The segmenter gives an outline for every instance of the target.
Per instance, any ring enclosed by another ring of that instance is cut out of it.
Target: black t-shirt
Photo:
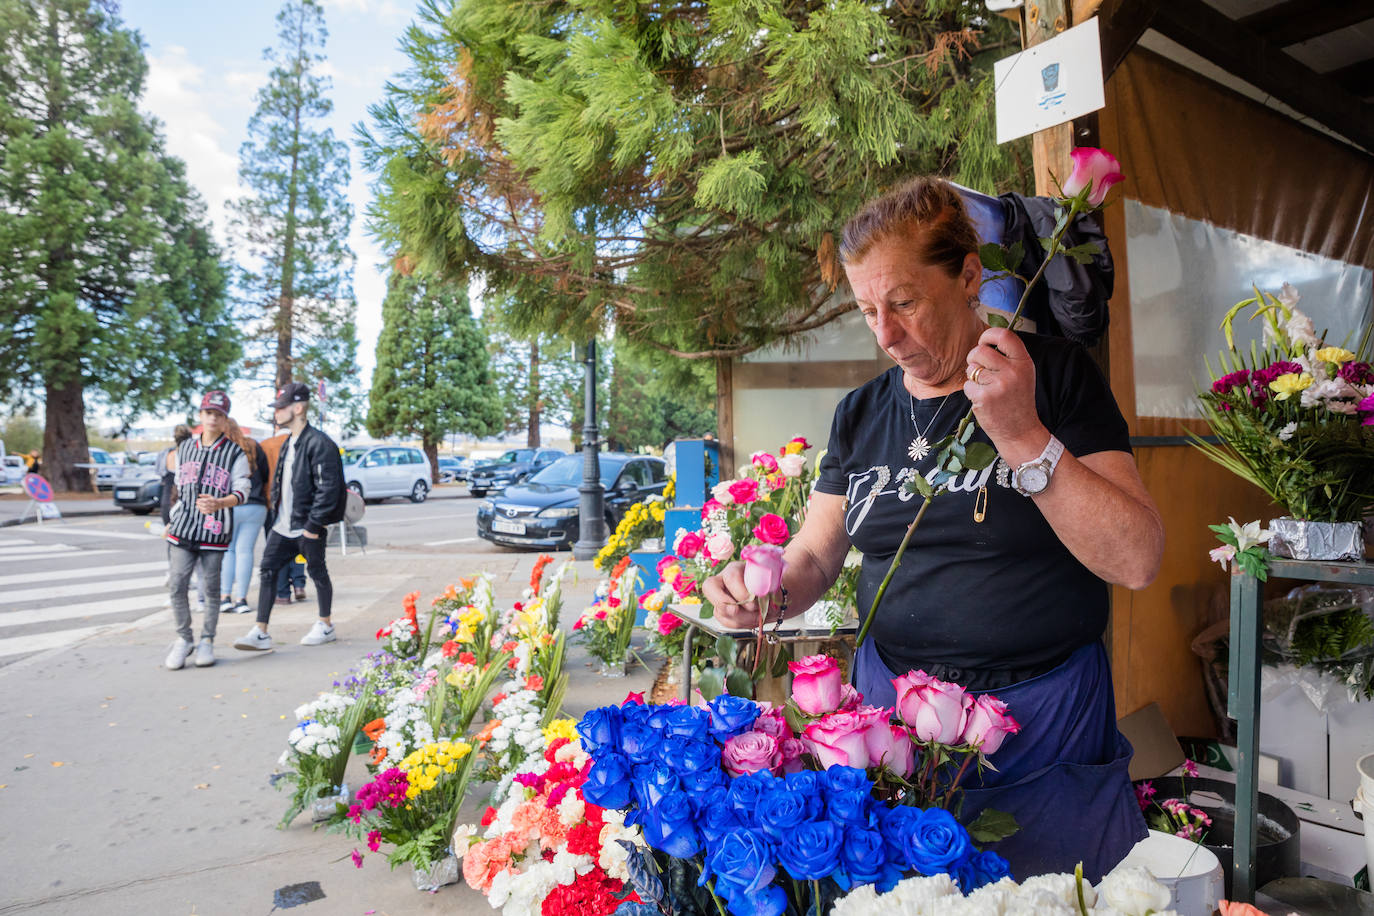
[[[1103,634],[1108,614],[1108,586],[1067,551],[1032,500],[1011,490],[1001,458],[986,470],[961,473],[932,502],[884,596],[871,631],[880,658],[897,672],[934,664],[966,669],[1037,669],[1053,663]],[[914,461],[909,453],[918,430],[932,444],[950,433],[970,407],[964,393],[912,401],[897,366],[849,394],[837,406],[817,488],[822,493],[846,496],[845,523],[851,542],[865,555],[856,600],[862,620],[922,499],[902,487],[912,474],[934,475],[934,453]],[[1078,343],[1020,332],[1036,368],[1036,407],[1040,419],[1074,457],[1110,450],[1130,452],[1127,426],[1099,369]],[[976,506],[985,512],[981,523],[974,520]],[[979,428],[973,440],[990,441]]]

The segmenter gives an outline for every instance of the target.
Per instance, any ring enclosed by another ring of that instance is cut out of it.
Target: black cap
[[[286,407],[294,403],[310,401],[310,390],[308,386],[299,382],[290,382],[277,392],[277,395],[271,406],[278,409]]]

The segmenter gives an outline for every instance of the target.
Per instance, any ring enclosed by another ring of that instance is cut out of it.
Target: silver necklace
[[[917,434],[912,440],[908,448],[908,454],[912,461],[919,461],[925,458],[931,451],[931,443],[927,440],[926,435],[931,429],[953,392],[945,396],[940,403],[931,419],[926,425],[925,430],[921,430],[916,420],[914,409],[914,397],[909,391],[910,409],[910,417]]]

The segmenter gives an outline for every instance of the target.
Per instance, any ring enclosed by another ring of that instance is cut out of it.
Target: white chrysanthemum
[[[899,904],[913,912],[922,912],[934,901],[951,896],[962,896],[952,877],[946,874],[932,876],[918,876],[904,880],[898,883],[889,894],[897,895],[887,902]]]
[[[1148,910],[1161,911],[1169,906],[1171,898],[1169,891],[1152,876],[1148,870],[1137,866],[1117,868],[1107,875],[1096,888],[1102,902],[1131,916],[1143,916]]]
[[[1023,881],[1020,886],[1024,891],[1044,890],[1066,905],[1076,907],[1078,899],[1078,883],[1074,875],[1065,873],[1032,876]],[[1084,902],[1089,908],[1097,903],[1097,894],[1090,882],[1084,881],[1082,889]]]

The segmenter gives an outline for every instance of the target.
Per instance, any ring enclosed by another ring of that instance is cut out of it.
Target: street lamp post
[[[585,403],[582,447],[584,456],[583,480],[580,488],[579,539],[573,546],[574,560],[589,560],[595,558],[608,539],[609,534],[604,515],[604,488],[600,481],[598,430],[596,416],[596,348],[594,338],[587,342],[585,353],[584,393]]]

